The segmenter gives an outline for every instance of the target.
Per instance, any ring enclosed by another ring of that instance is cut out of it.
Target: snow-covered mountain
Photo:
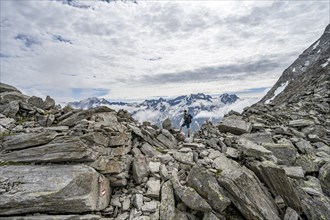
[[[76,102],[67,103],[73,108],[86,109],[102,105],[107,106],[115,110],[124,109],[130,112],[134,118],[141,122],[145,121],[149,121],[155,124],[159,125],[168,117],[170,118],[174,127],[179,127],[182,119],[183,111],[186,110],[193,116],[193,120],[191,127],[193,131],[199,128],[199,126],[207,120],[214,122],[218,122],[223,116],[225,114],[232,109],[239,110],[237,107],[244,107],[248,104],[238,105],[234,106],[238,101],[243,102],[245,101],[240,99],[234,94],[229,94],[225,93],[219,96],[212,96],[201,93],[197,93],[199,94],[184,95],[171,99],[167,99],[163,98],[147,100],[140,103],[110,102],[104,99],[99,99],[95,97]]]

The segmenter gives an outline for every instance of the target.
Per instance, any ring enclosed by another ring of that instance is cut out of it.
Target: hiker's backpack
[[[193,122],[192,121],[193,116],[190,114],[188,114],[187,121],[189,123]]]

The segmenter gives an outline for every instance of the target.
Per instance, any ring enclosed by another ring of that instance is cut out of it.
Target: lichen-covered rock
[[[229,198],[234,204],[246,219],[270,219],[268,220],[280,219],[278,211],[274,201],[269,195],[265,193],[259,180],[254,173],[246,168],[241,166],[235,162],[223,157],[217,164],[218,165],[219,173],[218,181],[222,187],[224,187],[229,193]]]
[[[251,123],[245,122],[240,116],[232,115],[231,116],[225,117],[222,121],[218,127],[219,131],[224,133],[227,132],[234,134],[240,135],[245,133],[249,133],[250,132],[252,128]]]
[[[225,195],[223,188],[219,186],[219,185],[215,177],[204,168],[200,166],[194,166],[190,171],[188,176],[187,185],[195,189],[211,206],[214,210],[221,213],[231,202]]]
[[[4,143],[2,145],[4,150],[15,150],[27,148],[45,144],[49,143],[52,140],[59,134],[55,132],[49,132],[45,131],[47,132],[36,133],[32,133],[20,134],[12,136],[11,136],[5,139]]]
[[[324,193],[325,194],[330,197],[330,162],[327,163],[321,167],[319,174],[320,184],[321,182],[322,189]]]
[[[4,166],[0,167],[0,189],[1,193],[0,208],[0,215],[16,215],[34,212],[69,213],[84,213],[90,211],[94,211],[101,210],[107,207],[110,197],[110,186],[108,180],[91,168],[84,165],[31,166],[26,165],[24,166]]]
[[[175,201],[174,194],[171,181],[168,181],[163,184],[161,192],[160,214],[160,220],[175,220]]]
[[[136,183],[138,184],[142,183],[143,178],[148,176],[149,172],[149,167],[144,156],[142,155],[138,155],[135,157],[134,158],[132,167],[133,177]]]

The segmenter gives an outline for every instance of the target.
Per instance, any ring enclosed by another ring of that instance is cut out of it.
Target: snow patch
[[[284,91],[288,84],[288,81],[282,84],[282,85],[275,90],[274,95],[272,98],[265,101],[265,104],[269,104],[274,98],[282,92]]]
[[[293,68],[292,72],[296,72],[296,68]]]
[[[319,45],[320,41],[318,40],[313,46],[313,50]]]
[[[322,69],[323,68],[327,66],[330,62],[330,56],[325,63],[321,64]]]

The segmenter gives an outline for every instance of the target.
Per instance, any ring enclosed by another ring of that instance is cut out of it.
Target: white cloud
[[[109,3],[98,1],[83,1],[79,3],[87,5],[91,8],[79,8],[57,1],[1,1],[1,81],[11,84],[31,94],[50,95],[61,101],[86,98],[93,89],[109,90],[109,94],[102,96],[111,99],[123,99],[146,98],[152,96],[173,96],[198,92],[217,93],[232,91],[242,91],[247,89],[272,86],[285,68],[305,49],[321,35],[325,27],[329,22],[329,2],[291,1],[283,2],[261,1],[177,1],[173,2],[157,1],[143,1],[136,4],[128,2]],[[254,63],[266,58],[278,65],[264,72],[256,73],[252,71],[240,72],[238,77],[227,76],[213,81],[193,82],[175,82],[165,79],[159,84],[151,85],[145,76],[157,77],[167,73],[178,74],[184,72],[202,70],[209,67],[216,67]],[[76,88],[88,91],[75,94]],[[56,40],[55,36],[59,36],[67,41]]]

